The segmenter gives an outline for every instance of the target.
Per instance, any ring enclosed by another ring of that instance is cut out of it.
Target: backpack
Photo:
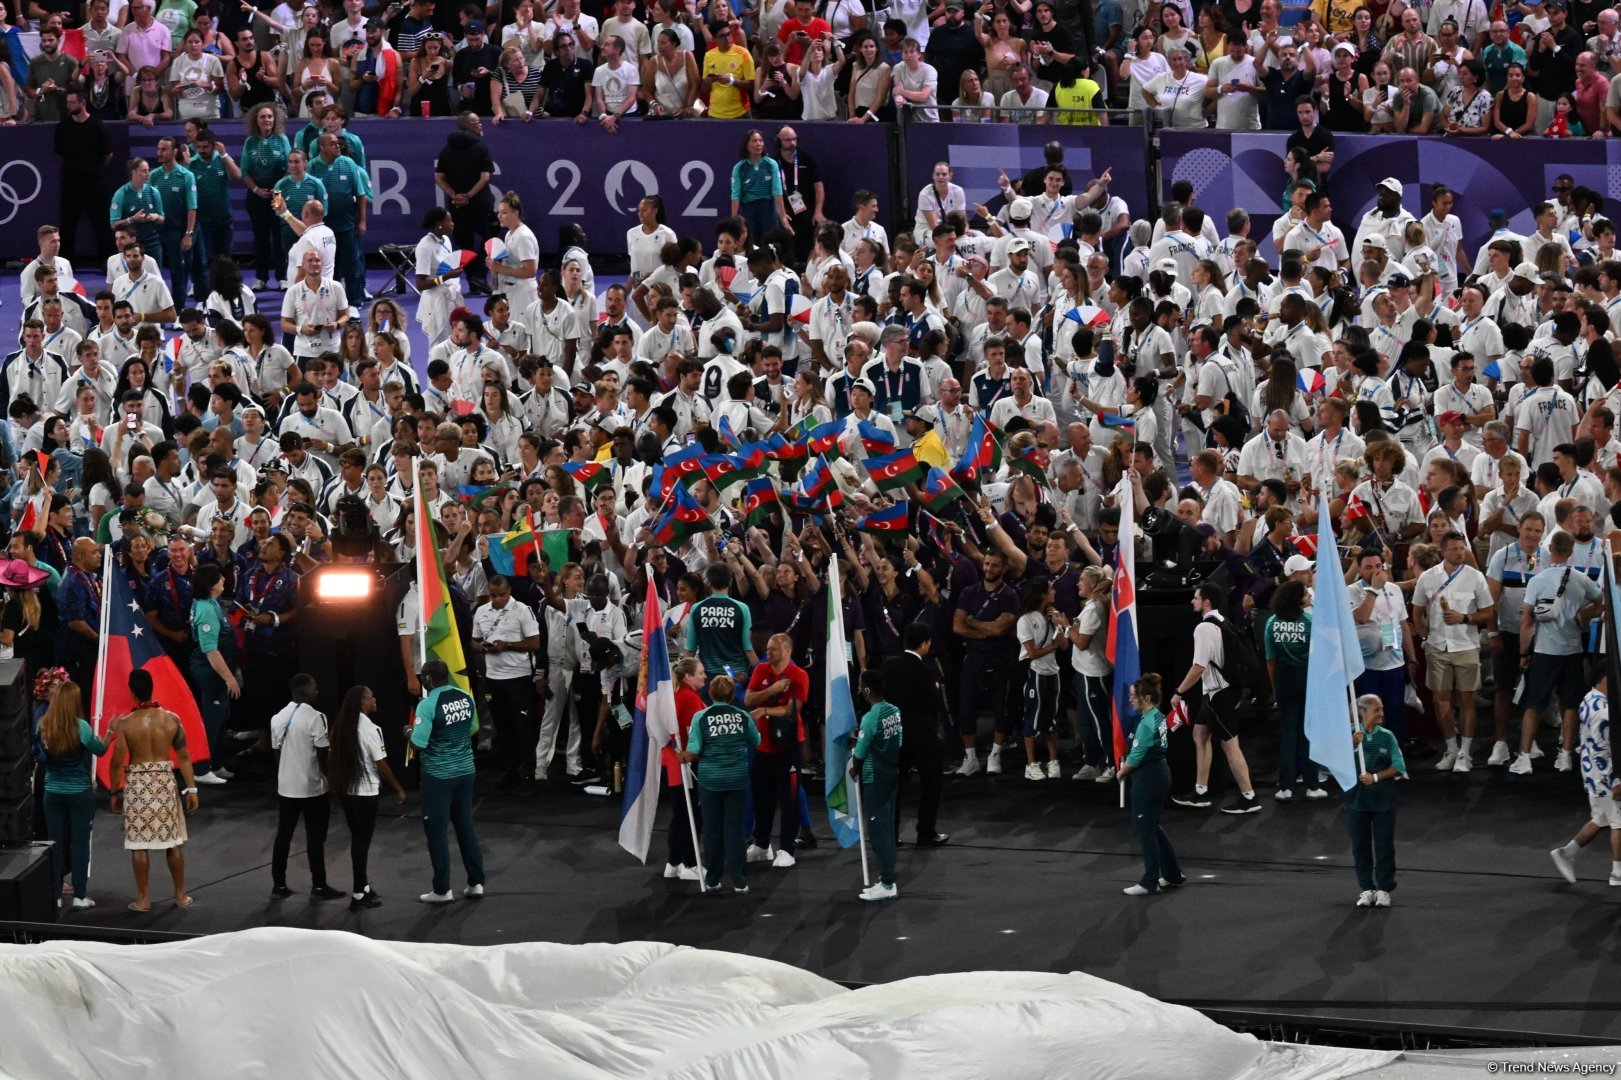
[[[1252,691],[1258,698],[1263,696],[1268,683],[1266,673],[1254,641],[1246,628],[1238,626],[1230,619],[1224,618],[1217,621],[1223,648],[1223,663],[1213,665],[1231,687],[1240,691]]]

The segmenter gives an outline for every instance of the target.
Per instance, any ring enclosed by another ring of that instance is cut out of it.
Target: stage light
[[[315,595],[321,603],[361,601],[369,599],[376,583],[376,573],[369,569],[356,569],[326,568],[316,574]]]

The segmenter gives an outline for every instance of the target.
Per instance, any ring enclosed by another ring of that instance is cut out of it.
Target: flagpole
[[[861,781],[858,777],[851,777],[848,781],[852,787],[858,828],[858,846],[861,854],[861,858],[864,888],[870,888],[871,884],[866,847],[866,839],[865,818],[862,806]]]
[[[705,878],[703,869],[701,848],[694,816],[688,766],[684,762],[680,766],[681,782],[694,849],[695,863],[699,876],[701,892],[704,887]]]
[[[103,557],[102,590],[99,617],[98,640],[98,653],[95,669],[95,717],[100,733],[105,734],[107,729],[104,712],[106,696],[106,680],[107,638],[109,622],[109,610],[108,597],[110,589],[112,558],[109,552]]]
[[[1347,687],[1347,692],[1351,715],[1352,730],[1354,734],[1358,728],[1359,718],[1354,687],[1349,681]],[[1358,765],[1358,783],[1362,773],[1366,772],[1365,749],[1362,743],[1357,741],[1353,738]]]
[[[435,543],[430,520],[426,520],[426,528],[419,524],[413,530],[417,535],[417,552],[418,613],[419,617],[418,640],[419,672],[427,661],[426,624],[428,620],[423,583],[425,572],[424,553],[422,549],[422,532],[428,532],[427,540],[430,544]],[[412,458],[413,492],[415,503],[414,520],[424,521],[428,514],[422,498],[418,459]]]

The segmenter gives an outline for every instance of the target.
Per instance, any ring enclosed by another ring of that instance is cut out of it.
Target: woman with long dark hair
[[[53,891],[57,890],[64,875],[72,870],[72,911],[84,910],[95,906],[87,894],[90,853],[91,828],[95,807],[92,773],[93,758],[105,753],[109,745],[98,738],[83,715],[82,693],[76,684],[67,680],[56,687],[38,729],[37,738],[45,768],[44,797],[47,832],[52,842]]]
[[[381,899],[369,884],[368,857],[379,809],[380,780],[387,781],[402,806],[407,800],[407,793],[393,774],[387,760],[382,733],[369,715],[377,711],[377,702],[369,686],[350,687],[329,730],[328,774],[329,788],[337,794],[351,838],[353,881],[350,911],[380,907]]]
[[[1286,802],[1300,794],[1309,799],[1326,799],[1327,793],[1316,784],[1317,770],[1309,758],[1309,746],[1305,732],[1306,677],[1311,635],[1311,614],[1305,610],[1306,585],[1298,580],[1288,580],[1278,587],[1272,598],[1273,614],[1268,618],[1263,631],[1265,657],[1281,718],[1281,737],[1278,784],[1275,799]]]

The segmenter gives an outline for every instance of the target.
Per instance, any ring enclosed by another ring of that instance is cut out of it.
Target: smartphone
[[[126,427],[131,432],[138,430],[140,423],[139,419],[131,417],[126,422]]]

